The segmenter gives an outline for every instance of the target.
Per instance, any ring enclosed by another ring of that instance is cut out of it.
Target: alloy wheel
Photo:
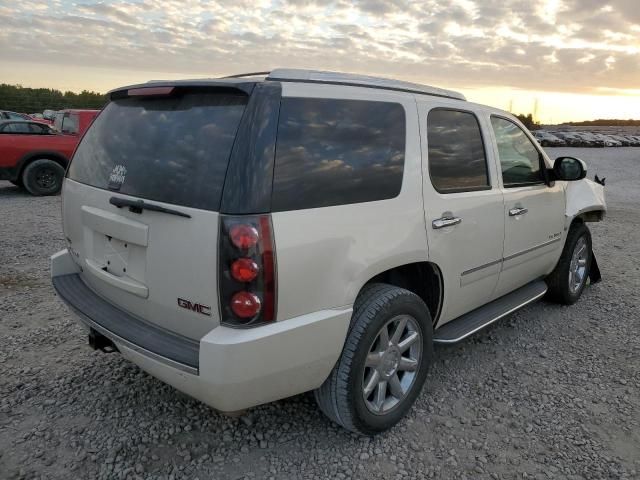
[[[379,415],[386,414],[393,409],[407,396],[413,385],[418,373],[422,352],[422,334],[417,321],[409,315],[401,315],[391,319],[380,329],[369,350],[365,364],[362,382],[362,393],[367,409],[374,414]]]

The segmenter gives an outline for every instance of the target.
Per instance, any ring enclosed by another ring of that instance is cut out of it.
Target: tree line
[[[47,109],[56,110],[60,110],[69,108],[84,109],[100,109],[106,104],[107,99],[106,95],[92,91],[84,90],[79,93],[68,91],[64,92],[55,89],[23,87],[19,85],[3,84],[0,84],[0,110],[6,110],[24,113],[40,113]]]

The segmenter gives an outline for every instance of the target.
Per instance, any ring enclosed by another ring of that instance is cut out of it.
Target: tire
[[[592,259],[592,243],[589,229],[582,223],[571,225],[563,251],[556,267],[546,280],[548,287],[547,297],[551,300],[561,304],[568,305],[574,304],[579,299],[586,284],[590,271]],[[585,247],[582,256],[578,251]],[[574,258],[574,254],[578,255],[578,258]]]
[[[54,161],[49,159],[38,159],[28,164],[22,174],[22,181],[28,192],[35,196],[54,195],[60,191],[65,173],[64,169],[61,165]]]
[[[425,381],[433,357],[432,321],[427,307],[420,297],[407,290],[385,284],[370,284],[363,289],[354,305],[354,311],[342,354],[331,373],[321,387],[314,391],[315,400],[322,412],[334,422],[353,432],[364,435],[372,435],[391,428],[408,412],[419,394]],[[389,342],[385,343],[381,338],[387,331]],[[374,385],[367,395],[365,384]],[[382,345],[388,345],[386,353],[382,353]],[[398,341],[394,340],[396,331],[400,331]]]

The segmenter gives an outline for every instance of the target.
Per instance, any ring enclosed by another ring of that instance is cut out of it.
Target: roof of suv
[[[271,71],[266,78],[266,80],[280,81],[289,81],[309,83],[322,83],[355,86],[359,86],[425,94],[461,100],[467,100],[461,93],[431,86],[377,77],[336,72],[298,69],[287,69],[279,68]]]
[[[354,86],[390,90],[430,95],[466,101],[465,96],[461,93],[436,87],[408,82],[378,77],[326,71],[298,69],[277,68],[268,72],[255,72],[233,75],[221,78],[182,80],[175,81],[167,80],[153,80],[143,84],[132,85],[111,90],[108,94],[133,88],[137,88],[153,86],[170,85],[210,85],[233,86],[241,89],[243,83],[266,81],[313,83]]]

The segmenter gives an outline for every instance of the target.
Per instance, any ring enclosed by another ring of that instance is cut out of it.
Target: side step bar
[[[435,331],[433,341],[437,343],[450,344],[458,342],[473,334],[503,317],[542,297],[547,292],[547,284],[542,280],[537,280],[483,306],[459,317],[447,323]]]

